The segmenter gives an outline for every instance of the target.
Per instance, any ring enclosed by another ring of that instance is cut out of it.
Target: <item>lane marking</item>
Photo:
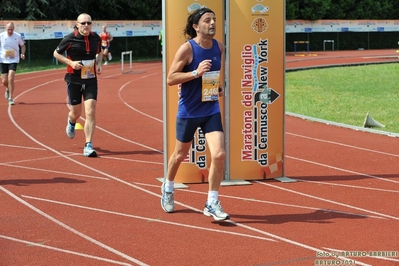
[[[345,144],[333,141],[326,140],[322,139],[315,138],[297,134],[293,133],[286,132],[286,134],[290,135],[307,139],[315,141],[327,143],[345,147],[351,148],[364,151],[386,155],[395,157],[399,157],[399,154],[395,154],[379,151],[366,148],[362,148],[362,147]]]
[[[361,189],[368,190],[385,192],[394,193],[399,193],[399,190],[392,190],[375,188],[371,187],[367,187],[351,185],[341,184],[329,182],[315,181],[303,179],[297,179],[298,182],[306,182],[311,183],[328,185],[333,186],[349,187],[350,188]]]
[[[369,213],[387,218],[395,220],[399,220],[399,217],[397,217],[377,212],[373,211],[347,204],[327,199],[296,191],[289,189],[276,186],[271,184],[267,184],[263,182],[256,181],[256,183],[282,190],[288,192],[289,192],[314,199],[315,199],[326,202],[345,207],[352,209],[358,210],[367,213]]]
[[[311,164],[313,164],[327,168],[333,169],[336,170],[347,173],[352,173],[350,174],[358,175],[371,178],[377,179],[383,181],[395,183],[399,183],[399,181],[397,181],[385,178],[367,174],[362,173],[346,169],[329,165],[308,160],[295,157],[286,155],[286,158],[288,158],[299,161],[304,162]]]
[[[161,119],[159,119],[141,111],[134,107],[130,105],[125,101],[123,99],[121,95],[122,90],[129,84],[133,82],[139,80],[137,79],[128,82],[122,85],[118,92],[118,95],[122,102],[129,108],[144,116],[148,117],[154,120],[162,123],[164,121]],[[142,77],[143,78],[149,77],[155,75],[159,75],[159,73],[156,73]]]
[[[45,151],[45,149],[41,148],[34,147],[22,146],[17,145],[1,144],[0,142],[0,146],[14,148],[24,149],[35,150]]]
[[[60,171],[46,169],[30,167],[25,166],[15,165],[4,163],[0,163],[0,166],[14,167],[15,168],[31,170],[36,171],[46,172],[51,173],[62,174],[66,175],[83,177],[95,179],[106,180],[110,180],[109,178],[101,177],[97,176],[87,175],[76,173]]]
[[[20,160],[16,161],[4,162],[6,164],[14,164],[18,163],[31,162],[44,160],[55,159],[60,158],[60,156],[51,156],[47,157],[38,158],[30,159]],[[46,149],[42,149],[43,151],[47,151]]]
[[[106,156],[102,155],[98,158],[105,159],[113,160],[126,161],[139,163],[152,164],[163,165],[163,163],[161,162],[152,161],[148,161],[133,159],[131,159],[119,157]],[[77,153],[66,151],[62,151],[62,152],[71,156],[81,156],[81,153]]]
[[[362,214],[337,210],[329,209],[312,207],[301,205],[290,204],[278,202],[264,200],[260,200],[251,198],[246,198],[228,195],[219,195],[219,197],[223,198],[227,198],[253,202],[274,205],[303,209],[313,210],[318,211],[318,210],[325,211],[342,214],[357,216],[368,218],[385,219],[387,219],[380,216],[375,216],[366,214]],[[183,189],[179,189],[179,193],[180,191],[182,192],[198,194],[206,195],[209,193],[199,191]],[[154,187],[158,187],[159,189],[159,186],[155,185],[142,183],[138,182],[134,182],[135,184],[145,186]]]
[[[15,242],[22,243],[31,246],[39,247],[51,250],[83,257],[92,259],[120,265],[128,266],[132,264],[129,264],[101,257],[91,255],[73,251],[64,249],[62,249],[51,246],[24,240],[15,238],[10,236],[0,235],[0,239],[1,238]]]
[[[51,221],[52,222],[69,231],[96,245],[103,248],[104,249],[139,265],[147,265],[147,264],[127,255],[95,239],[90,237],[71,227],[58,220],[25,201],[8,190],[0,186],[0,190],[1,190],[8,195],[13,198],[20,203],[24,205],[35,212]]]
[[[266,241],[276,242],[276,240],[252,235],[222,230],[215,229],[187,224],[168,221],[157,218],[153,218],[124,213],[112,211],[80,205],[76,204],[58,201],[42,198],[24,195],[21,196],[24,198],[26,198],[39,201],[72,207],[82,209],[103,213],[109,214],[141,220],[166,224],[182,227],[200,230],[220,233],[238,236],[256,239]],[[198,212],[202,213],[201,211]]]

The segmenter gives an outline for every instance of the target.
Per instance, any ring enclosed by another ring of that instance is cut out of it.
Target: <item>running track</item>
[[[176,213],[170,214],[164,213],[160,206],[160,183],[156,178],[163,176],[162,101],[162,67],[160,62],[134,63],[133,68],[143,73],[121,74],[119,63],[108,65],[101,76],[97,128],[94,139],[94,146],[100,158],[86,158],[82,156],[83,131],[77,131],[77,136],[72,141],[65,136],[66,115],[68,111],[63,75],[65,70],[59,70],[17,75],[15,105],[10,108],[4,99],[0,104],[0,266],[19,265],[315,265],[316,260],[347,260],[346,264],[371,265],[399,265],[399,243],[398,239],[399,217],[399,139],[310,121],[292,116],[286,115],[285,175],[299,182],[284,183],[273,180],[257,181],[247,186],[222,187],[220,196],[223,206],[232,218],[230,222],[216,222],[201,214],[207,191],[207,184],[189,184],[189,189],[176,190]],[[314,56],[286,55],[287,69],[332,65],[372,63],[398,61],[394,50],[378,51],[321,52]],[[390,256],[370,257],[372,251],[393,251]],[[332,251],[339,257],[330,257]],[[84,124],[84,116],[78,122]]]

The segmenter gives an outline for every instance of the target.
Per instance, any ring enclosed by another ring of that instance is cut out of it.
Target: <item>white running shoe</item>
[[[6,88],[4,96],[6,97],[4,98],[8,100],[9,98],[9,90],[10,89]]]
[[[161,187],[162,196],[161,199],[161,206],[165,212],[170,213],[174,211],[174,192],[166,192],[165,189],[165,182],[164,182]]]
[[[214,220],[218,221],[230,219],[230,218],[229,214],[225,213],[222,208],[221,205],[220,201],[214,201],[211,205],[205,204],[205,208],[204,209],[203,214],[207,216],[213,216]]]
[[[110,52],[108,54],[108,59],[111,60],[112,60],[112,56]]]
[[[15,104],[12,98],[9,98],[8,101],[9,106],[10,105],[14,105]]]
[[[105,64],[103,65],[108,65],[108,61],[107,61],[103,63]]]

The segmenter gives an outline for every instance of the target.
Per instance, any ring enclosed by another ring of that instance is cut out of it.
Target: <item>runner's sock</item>
[[[208,191],[208,195],[207,204],[210,205],[215,201],[219,200],[218,199],[218,191]]]
[[[173,192],[174,188],[174,181],[170,181],[166,179],[165,184],[165,191],[168,192]]]

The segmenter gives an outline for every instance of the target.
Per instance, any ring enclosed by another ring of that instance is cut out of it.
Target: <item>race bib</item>
[[[219,94],[220,76],[220,71],[211,71],[209,72],[205,72],[202,77],[202,100],[203,102],[212,101],[217,101],[218,99]]]
[[[84,79],[90,79],[95,78],[95,61],[94,59],[92,60],[82,60],[83,68],[82,66],[81,73],[81,78]]]
[[[5,57],[7,58],[11,58],[9,59],[15,58],[15,51],[13,50],[6,50],[5,53]]]
[[[102,40],[102,44],[100,45],[104,46],[107,46],[108,45],[108,41],[104,40]]]

